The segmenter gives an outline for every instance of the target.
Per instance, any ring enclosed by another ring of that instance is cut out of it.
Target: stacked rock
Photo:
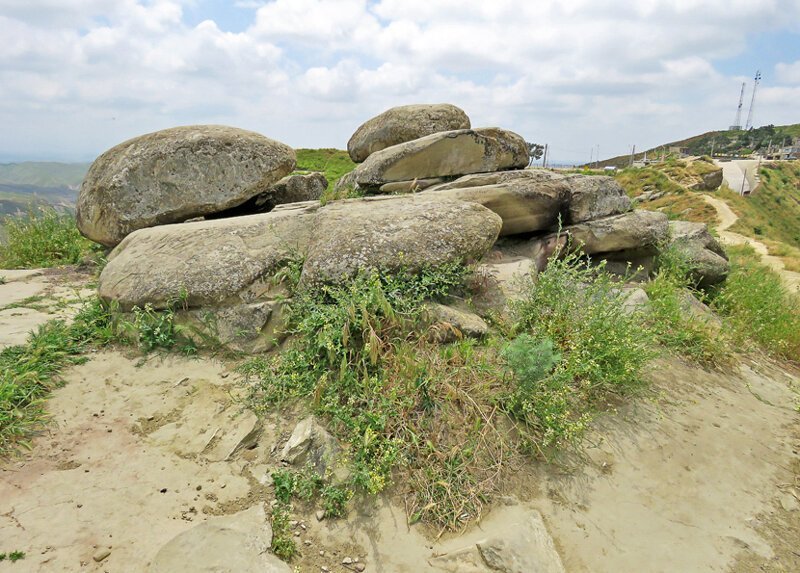
[[[653,257],[671,236],[666,214],[636,210],[613,178],[528,169],[528,144],[517,133],[497,128],[472,128],[464,111],[449,105],[395,107],[360,126],[349,142],[348,152],[361,163],[338,183],[368,196],[322,204],[317,200],[327,184],[316,175],[286,177],[295,166],[294,152],[287,146],[251,132],[215,126],[176,128],[130,140],[102,154],[89,171],[79,197],[79,227],[87,237],[114,248],[100,277],[99,292],[103,299],[116,301],[123,310],[150,305],[158,310],[182,301],[181,318],[200,328],[209,326],[220,342],[241,351],[265,351],[280,340],[281,310],[286,293],[271,279],[287,261],[303,259],[300,288],[340,282],[365,269],[413,271],[450,262],[514,262],[521,271],[542,270],[550,255],[567,243],[594,259],[652,267]],[[709,284],[723,279],[728,270],[723,251],[705,230],[691,227],[673,227],[681,237],[680,249],[695,261],[697,281]],[[206,220],[180,224],[170,224],[196,217]]]

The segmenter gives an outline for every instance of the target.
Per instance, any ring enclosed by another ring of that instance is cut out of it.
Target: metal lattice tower
[[[752,126],[752,121],[754,105],[755,98],[758,85],[760,81],[761,77],[760,71],[757,71],[754,78],[754,85],[751,100],[748,116],[745,128],[745,130],[749,130]]]
[[[737,109],[735,120],[733,124],[729,128],[729,130],[741,130],[741,114],[743,103],[743,98],[746,84],[747,83],[743,82],[741,88],[740,96]]]

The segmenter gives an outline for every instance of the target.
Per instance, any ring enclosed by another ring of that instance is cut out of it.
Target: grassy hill
[[[649,158],[661,155],[662,151],[674,147],[685,148],[689,155],[711,155],[713,147],[713,155],[745,156],[757,151],[765,150],[771,141],[773,146],[782,145],[785,140],[788,144],[795,137],[800,137],[800,123],[782,126],[768,125],[748,130],[730,131],[712,131],[685,139],[664,144],[636,154],[635,158],[639,160],[644,159],[645,152]],[[630,165],[630,155],[622,155],[599,162],[599,167],[612,166],[620,168]]]
[[[82,181],[89,167],[89,163],[27,162],[0,164],[0,184],[23,185],[52,188],[61,187],[77,188]]]
[[[329,148],[324,149],[297,149],[297,171],[320,171],[324,173],[329,183],[329,188],[332,188],[341,177],[354,169],[356,165],[350,158],[347,151]]]

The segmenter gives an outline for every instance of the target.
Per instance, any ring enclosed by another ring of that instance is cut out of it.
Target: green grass
[[[79,234],[73,214],[59,213],[52,209],[43,208],[29,212],[23,216],[9,216],[4,219],[5,243],[0,246],[0,267],[9,268],[29,268],[50,267],[78,263],[95,248],[92,243]]]
[[[0,553],[0,562],[1,562],[7,559],[12,563],[14,563],[25,558],[26,556],[25,552],[20,550],[16,550],[8,553]]]
[[[554,369],[534,384],[515,367],[519,388],[510,396],[511,411],[539,430],[541,437],[537,448],[573,444],[581,437],[594,408],[613,396],[626,395],[643,386],[642,368],[654,355],[652,341],[639,315],[625,311],[625,294],[619,289],[620,284],[605,272],[599,272],[575,253],[562,258],[553,258],[535,280],[529,280],[527,297],[511,305],[516,320],[514,332],[524,332],[533,338],[528,351],[555,362]]]
[[[705,168],[694,167],[697,165],[707,166],[707,162],[699,161],[693,162],[691,168],[681,165],[676,161],[641,168],[629,168],[618,171],[614,174],[615,179],[620,183],[630,197],[637,197],[646,191],[665,194],[656,200],[640,203],[636,208],[664,212],[670,218],[697,222],[712,223],[716,220],[716,210],[702,199],[702,193],[691,191],[677,181],[689,181],[691,173],[702,172]]]
[[[297,170],[304,171],[322,171],[329,183],[329,189],[333,188],[338,180],[344,175],[354,169],[356,165],[350,158],[347,152],[343,150],[333,149],[296,149],[297,161]]]
[[[38,429],[46,419],[42,401],[52,389],[58,386],[60,382],[58,375],[64,367],[85,362],[85,351],[93,345],[109,344],[117,336],[114,322],[108,311],[96,299],[86,302],[71,325],[57,320],[46,323],[31,334],[26,344],[7,348],[0,352],[0,456],[9,455],[19,447],[24,446],[31,433]]]
[[[482,341],[463,339],[443,346],[435,342],[435,326],[425,320],[425,300],[445,299],[449,293],[464,293],[465,268],[448,265],[414,274],[364,273],[350,283],[294,293],[289,311],[290,342],[280,355],[253,358],[241,366],[253,390],[252,401],[264,409],[289,400],[300,400],[347,445],[343,463],[347,479],[333,484],[327,475],[312,483],[288,471],[273,477],[277,502],[287,506],[293,496],[318,498],[329,516],[343,514],[350,495],[374,495],[396,483],[403,483],[412,522],[420,520],[443,529],[457,529],[480,517],[483,507],[499,488],[505,471],[528,454],[543,455],[559,447],[578,443],[595,409],[642,386],[641,369],[652,354],[639,318],[626,314],[615,282],[572,257],[555,261],[530,285],[526,301],[517,308],[517,321],[499,330],[512,333],[513,340],[499,333]]]
[[[704,298],[703,292],[693,291],[686,263],[674,249],[663,249],[658,258],[658,269],[654,277],[643,286],[649,298],[645,322],[648,329],[659,343],[675,353],[703,366],[718,366],[730,361],[732,352],[725,335],[709,319],[696,316],[687,310],[686,296],[695,296],[700,299]]]
[[[788,293],[778,274],[760,263],[757,255],[751,248],[744,246],[729,249],[732,269],[727,281],[710,293],[711,304],[725,319],[737,341],[743,345],[752,345],[753,340],[769,354],[800,363],[800,299],[797,295]]]

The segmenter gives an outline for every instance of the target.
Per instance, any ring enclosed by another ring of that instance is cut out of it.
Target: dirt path
[[[533,464],[514,478],[514,493],[465,534],[432,541],[421,526],[408,526],[404,507],[387,499],[362,501],[345,520],[316,520],[314,507],[298,507],[294,534],[303,555],[292,565],[304,573],[353,571],[342,559],[358,557],[367,572],[465,571],[490,573],[484,565],[433,568],[436,556],[475,555],[475,543],[485,538],[512,540],[540,511],[568,573],[800,571],[795,541],[800,537],[800,415],[797,411],[799,375],[772,365],[750,365],[728,373],[709,373],[672,360],[653,364],[654,392],[650,399],[635,400],[607,415],[591,436],[585,457],[556,465]],[[259,421],[239,399],[244,391],[228,364],[207,358],[151,357],[103,350],[65,374],[66,383],[47,400],[53,423],[21,458],[0,463],[0,551],[25,550],[27,559],[15,564],[0,561],[0,571],[144,573],[162,546],[175,536],[215,516],[266,505],[272,497],[270,472],[281,465],[276,456],[300,413],[286,412]]]
[[[714,207],[717,212],[719,223],[716,228],[723,243],[729,245],[739,245],[746,244],[751,246],[760,256],[763,262],[779,274],[790,291],[796,292],[800,291],[800,273],[787,270],[782,260],[778,257],[769,255],[767,246],[752,238],[727,230],[736,223],[738,217],[723,200],[704,194],[703,197],[705,201]]]

